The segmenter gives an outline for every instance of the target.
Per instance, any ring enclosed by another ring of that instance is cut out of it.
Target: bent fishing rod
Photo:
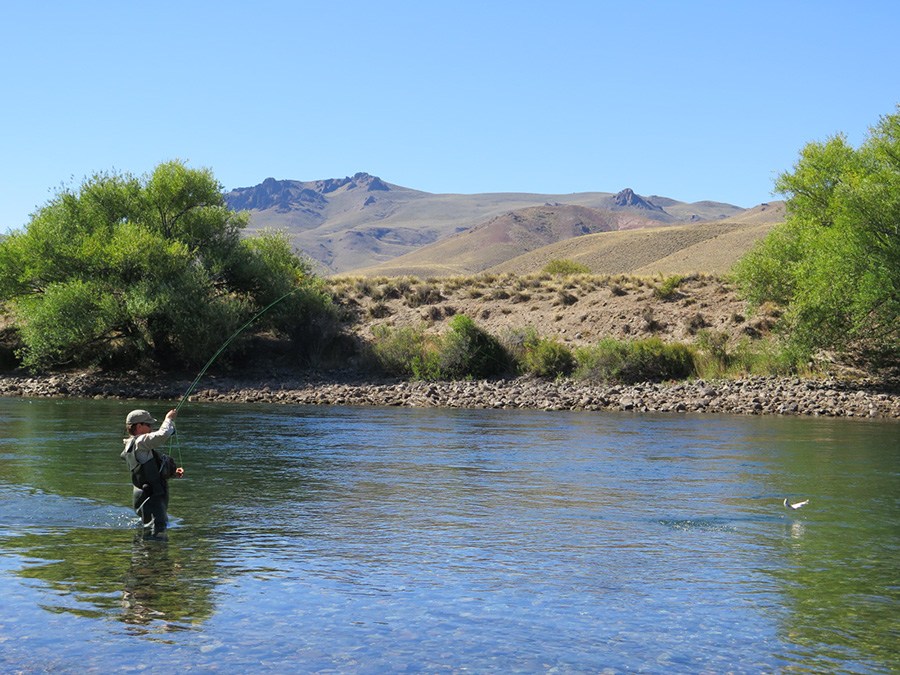
[[[238,335],[271,308],[302,288],[298,286],[280,297],[261,310],[232,334],[221,346],[209,360],[193,381],[174,410],[178,411],[187,400],[191,393],[210,366],[216,359]]]
[[[300,289],[302,287],[298,286],[280,297],[261,310],[234,332],[221,346],[213,355],[205,365],[193,381],[175,408],[176,413],[183,406],[196,386],[202,378],[211,365],[235,338],[262,315],[277,304]],[[183,463],[180,446],[176,440],[174,445],[178,453],[178,460],[179,465]],[[175,435],[172,435],[168,442],[171,442]]]

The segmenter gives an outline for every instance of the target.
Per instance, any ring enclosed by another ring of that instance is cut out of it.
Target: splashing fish
[[[792,503],[786,497],[783,501],[785,508],[796,510],[801,508],[809,503],[808,499],[803,501]]]

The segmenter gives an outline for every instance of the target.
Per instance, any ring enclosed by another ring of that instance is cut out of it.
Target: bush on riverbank
[[[674,342],[667,343],[656,337],[626,340],[605,338],[590,346],[573,350],[555,340],[540,337],[534,328],[508,330],[497,340],[464,315],[456,315],[448,332],[442,335],[426,333],[426,325],[393,327],[379,326],[370,350],[377,367],[390,374],[417,380],[445,380],[482,379],[515,373],[532,375],[550,380],[571,375],[573,379],[596,383],[635,383],[645,381],[683,380],[692,378],[711,379],[749,375],[789,375],[810,369],[800,362],[792,352],[784,350],[777,343],[744,340],[732,346],[727,334],[714,331],[701,331],[696,345]]]
[[[837,134],[823,141],[809,142],[801,151],[792,171],[781,173],[775,180],[775,191],[786,198],[787,221],[774,229],[735,266],[735,279],[752,308],[775,302],[787,310],[778,318],[779,329],[795,350],[811,355],[826,350],[864,363],[869,371],[896,369],[900,359],[900,264],[900,237],[896,236],[900,208],[900,104],[893,113],[881,117],[858,148],[851,146],[845,133]]]
[[[403,326],[393,329],[383,325],[377,330],[371,352],[377,365],[390,374],[421,380],[439,380],[482,379],[506,374],[510,369],[510,359],[507,351],[496,338],[480,328],[469,318],[463,315],[453,317],[449,331],[442,335],[427,335],[423,326]]]
[[[734,343],[726,333],[712,330],[700,330],[695,348],[695,362],[694,375],[702,379],[716,379],[749,375],[768,376],[786,376],[799,374],[816,375],[816,369],[801,351],[792,348],[790,344],[773,338],[755,341],[745,338]]]
[[[249,217],[228,209],[220,185],[208,169],[191,169],[178,160],[160,164],[149,174],[139,178],[123,172],[101,173],[84,180],[78,189],[64,188],[33,214],[27,226],[0,240],[0,299],[15,325],[14,348],[21,365],[35,371],[47,368],[98,367],[111,370],[145,364],[167,369],[201,366],[229,334],[239,334],[250,319],[257,320],[253,333],[265,330],[301,335],[310,300],[293,290],[309,290],[314,280],[311,261],[295,254],[286,233],[264,230],[251,237],[241,236]],[[241,350],[232,348],[224,357],[226,361]]]
[[[575,357],[578,364],[575,371],[575,378],[595,382],[613,382],[634,383],[644,381],[657,381],[679,379],[684,379],[694,374],[694,350],[681,343],[664,343],[659,338],[654,337],[648,339],[623,341],[612,339],[603,339],[594,346],[577,350]]]
[[[533,327],[528,327],[524,329],[509,329],[500,338],[518,372],[522,374],[531,374],[547,379],[553,379],[569,375],[577,364],[572,350],[555,339],[541,338]]]
[[[791,375],[805,372],[806,362],[783,350],[768,332],[777,308],[746,318],[724,280],[701,276],[660,278],[652,282],[624,276],[613,278],[584,275],[560,277],[540,276],[487,275],[420,281],[412,277],[390,279],[316,280],[268,313],[271,321],[248,329],[247,341],[228,347],[230,358],[219,361],[246,374],[263,369],[289,376],[309,370],[354,369],[362,376],[383,374],[420,381],[480,379],[526,375],[548,380],[571,377],[585,381],[630,382],[642,376],[650,379],[729,378],[750,375]],[[562,292],[574,298],[570,306],[556,301]],[[7,363],[6,372],[18,364]]]

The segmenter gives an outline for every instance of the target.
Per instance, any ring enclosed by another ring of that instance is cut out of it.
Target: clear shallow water
[[[126,468],[118,456],[124,416],[136,403],[0,399],[0,672],[379,673],[887,673],[900,671],[900,447],[895,423],[782,418],[654,416],[633,414],[214,405],[189,404],[183,407],[174,454],[182,454],[188,477],[172,484],[170,542],[162,544],[137,541]],[[810,506],[794,514],[780,506],[785,496],[812,499]],[[150,404],[159,418],[167,407]]]

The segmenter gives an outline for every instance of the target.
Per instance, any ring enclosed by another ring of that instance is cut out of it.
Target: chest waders
[[[151,458],[143,464],[135,457],[134,448],[136,438],[132,438],[121,455],[130,471],[133,487],[133,507],[142,520],[145,538],[164,538],[167,524],[168,487],[165,472],[172,460],[153,449]]]

